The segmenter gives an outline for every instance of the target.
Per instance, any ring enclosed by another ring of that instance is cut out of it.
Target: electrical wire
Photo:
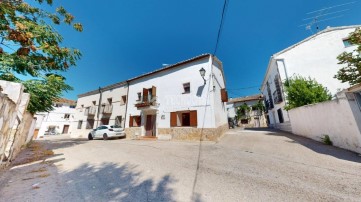
[[[213,55],[217,55],[216,54],[218,47],[218,46],[220,39],[221,34],[223,27],[225,16],[226,10],[228,6],[228,0],[225,0],[224,3],[222,11],[221,20],[218,32],[215,48]]]

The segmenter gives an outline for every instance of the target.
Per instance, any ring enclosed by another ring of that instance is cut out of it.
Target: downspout
[[[101,107],[102,95],[102,91],[100,86],[99,88],[99,92],[100,94],[98,106],[97,117],[97,127],[98,127],[100,122],[99,117]]]
[[[127,121],[127,115],[128,103],[129,95],[128,97],[129,91],[129,83],[130,82],[126,81],[127,87],[126,101],[125,105],[126,105],[125,115],[124,120],[124,124],[123,128],[125,129],[126,119]]]

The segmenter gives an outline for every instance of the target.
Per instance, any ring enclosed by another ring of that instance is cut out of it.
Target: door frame
[[[156,114],[148,114],[146,115],[145,116],[145,126],[144,124],[145,132],[145,136],[155,137],[156,135]],[[149,125],[150,123],[150,127]]]

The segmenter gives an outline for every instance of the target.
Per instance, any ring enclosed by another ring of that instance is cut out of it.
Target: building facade
[[[129,88],[125,129],[127,136],[132,138],[143,137],[155,137],[159,139],[192,140],[198,140],[202,139],[215,140],[228,128],[227,121],[226,103],[227,93],[225,90],[225,81],[222,63],[215,57],[209,54],[205,54],[185,61],[180,62],[144,75],[128,80]],[[204,73],[203,77],[200,75]]]
[[[261,91],[264,96],[266,107],[268,112],[266,116],[269,121],[270,126],[288,131],[292,130],[288,112],[284,108],[287,102],[283,83],[294,75],[313,78],[324,86],[334,95],[341,90],[349,87],[347,83],[342,83],[333,77],[343,65],[338,64],[337,56],[342,53],[352,51],[356,48],[348,41],[349,34],[355,30],[358,26],[346,26],[342,27],[328,28],[316,34],[311,36],[300,42],[273,55],[270,60],[267,69],[261,88]]]
[[[126,109],[127,95],[128,87],[127,82],[120,82],[82,94],[78,95],[78,98],[75,110],[74,116],[74,120],[71,125],[71,131],[70,133],[71,137],[88,137],[89,132],[93,129],[101,125],[118,125],[124,128],[124,124]]]
[[[67,134],[69,133],[70,126],[72,122],[74,122],[75,107],[76,103],[74,100],[70,100],[62,98],[53,102],[53,110],[49,112],[41,112],[36,114],[35,116],[37,120],[36,122],[36,126],[34,134],[34,139],[38,138],[42,138],[44,135],[48,135]]]
[[[260,106],[264,106],[264,100],[262,94],[256,94],[258,95],[254,95],[230,99],[229,100],[227,104],[227,109],[228,117],[234,119],[236,119],[239,126],[246,127],[267,127],[267,121],[265,117],[265,114],[262,108],[260,110]],[[237,115],[237,110],[243,106],[244,105],[248,106],[247,110],[242,110],[241,114]]]

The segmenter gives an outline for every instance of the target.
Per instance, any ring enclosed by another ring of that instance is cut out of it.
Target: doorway
[[[149,136],[156,136],[155,132],[156,126],[155,128],[156,115],[147,115],[146,118],[146,122],[145,126],[146,134],[144,135]]]
[[[64,125],[62,134],[68,134],[69,126],[70,125]]]

